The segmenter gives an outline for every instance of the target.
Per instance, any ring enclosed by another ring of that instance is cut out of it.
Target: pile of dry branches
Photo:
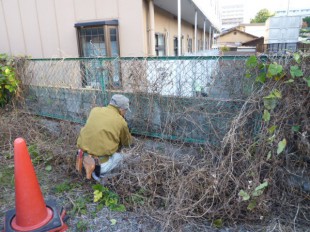
[[[217,227],[224,223],[268,223],[272,220],[276,220],[279,225],[294,230],[305,228],[310,225],[310,145],[309,141],[310,131],[310,91],[304,79],[300,78],[291,83],[286,83],[282,80],[278,81],[269,80],[249,97],[232,123],[229,131],[223,139],[221,148],[212,148],[206,145],[203,150],[197,147],[200,154],[179,157],[175,155],[149,152],[142,148],[128,159],[119,176],[111,180],[111,185],[126,202],[128,206],[141,209],[163,223],[167,229],[177,229],[187,223],[207,220]],[[272,112],[270,121],[266,123],[261,119],[264,107],[263,97],[268,95],[274,88],[282,92],[282,97],[277,106]],[[277,144],[285,138],[287,143],[283,152],[277,155]],[[310,75],[306,65],[310,60],[304,60],[302,68],[305,76]],[[241,190],[248,193],[248,198],[240,194]],[[273,132],[269,132],[272,125],[277,129]],[[260,184],[267,184],[264,188],[259,189]],[[261,192],[255,195],[256,190]]]
[[[310,225],[310,167],[310,145],[309,141],[310,127],[310,97],[309,88],[303,78],[298,78],[292,83],[286,83],[282,80],[278,81],[269,80],[250,95],[245,101],[243,106],[230,125],[230,129],[223,139],[220,147],[205,145],[190,146],[195,152],[185,154],[177,151],[173,153],[149,150],[145,147],[144,140],[140,139],[135,146],[127,151],[130,155],[120,170],[118,174],[108,179],[107,185],[119,194],[127,208],[144,212],[162,223],[167,230],[177,230],[188,223],[210,222],[215,226],[230,225],[237,223],[269,224],[271,221],[275,221],[284,228],[291,230],[302,230]],[[42,126],[41,118],[18,113],[13,110],[9,116],[0,120],[0,150],[12,150],[13,139],[17,137],[24,137],[28,144],[36,143],[41,151],[52,152],[57,163],[64,164],[66,168],[72,164],[76,148],[75,144],[78,131],[72,123],[59,121],[53,134],[50,126]],[[271,114],[270,122],[266,123],[261,118],[264,110],[263,97],[268,95],[274,89],[280,90],[282,97]],[[305,77],[310,76],[309,65],[309,60],[303,60],[302,69]],[[277,154],[277,144],[285,138],[287,143],[283,152]],[[173,143],[180,151],[190,145]],[[258,195],[253,195],[257,188],[267,182]],[[270,133],[271,126],[275,126],[274,132]],[[70,174],[74,169],[67,169]],[[241,194],[241,190],[249,195]]]

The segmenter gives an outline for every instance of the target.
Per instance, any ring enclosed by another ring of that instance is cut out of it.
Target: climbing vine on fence
[[[286,84],[292,84],[296,78],[303,78],[303,80],[307,82],[308,87],[310,87],[310,77],[303,77],[303,72],[299,66],[301,59],[301,55],[298,53],[293,54],[293,58],[296,64],[289,67],[289,71],[285,70],[282,65],[276,63],[276,62],[268,64],[267,62],[263,62],[258,60],[256,56],[252,56],[247,60],[246,64],[247,70],[246,77],[251,77],[254,69],[260,72],[254,72],[256,82],[260,83],[265,84],[268,79],[276,81],[281,81]],[[270,120],[273,111],[282,97],[281,91],[277,89],[272,89],[269,95],[263,97],[264,106],[264,110],[262,114],[262,118],[264,122],[268,124]],[[284,138],[278,143],[277,152],[275,153],[279,154],[283,151],[285,147],[287,142],[285,138]],[[273,143],[277,125],[272,125],[268,130],[271,136],[268,140]]]
[[[5,54],[0,54],[0,107],[1,107],[8,103],[17,92],[18,90],[19,85],[19,81],[17,79],[15,70],[14,65],[14,58],[10,57]]]
[[[273,154],[280,155],[285,149],[288,142],[283,133],[278,129],[281,125],[272,125],[277,120],[270,120],[274,117],[277,117],[275,111],[281,100],[283,98],[281,90],[276,88],[285,85],[293,85],[293,83],[300,81],[299,78],[306,82],[307,86],[310,87],[310,77],[305,77],[300,65],[302,57],[300,53],[294,53],[291,59],[290,65],[285,67],[276,62],[268,62],[268,60],[260,59],[255,56],[250,56],[245,65],[247,69],[246,74],[246,78],[255,78],[255,81],[263,85],[270,85],[269,94],[262,96],[263,107],[261,109],[262,121],[265,129],[267,127],[266,133],[263,134],[267,136],[263,140],[267,142],[269,149],[266,158],[267,162],[271,158]],[[268,181],[265,181],[258,186],[257,186],[253,192],[241,189],[238,195],[241,197],[242,201],[249,201],[247,209],[252,210],[257,206],[257,197],[261,195],[268,186]],[[299,130],[299,126],[293,125],[291,129],[295,132]],[[278,85],[273,85],[274,83],[278,83]],[[277,143],[274,141],[280,141]]]

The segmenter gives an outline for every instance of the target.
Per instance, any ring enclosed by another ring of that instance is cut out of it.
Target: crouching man
[[[85,125],[81,130],[77,141],[77,145],[79,149],[76,162],[76,168],[80,173],[82,170],[82,165],[84,166],[87,179],[91,179],[91,175],[95,180],[99,180],[99,178],[116,167],[123,158],[123,154],[116,152],[123,146],[129,146],[132,142],[132,137],[129,131],[129,129],[124,117],[129,108],[129,99],[122,95],[116,94],[112,96],[108,107],[96,107],[92,109]]]

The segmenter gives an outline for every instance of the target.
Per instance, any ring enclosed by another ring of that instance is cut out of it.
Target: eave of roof
[[[252,37],[255,39],[260,38],[256,36],[246,32],[239,30],[235,28],[234,28],[232,29],[231,29],[225,32],[220,34],[221,35],[219,35],[214,38],[217,38],[230,33],[236,31]]]
[[[262,37],[259,37],[249,41],[242,43],[242,45],[254,42],[259,40],[264,39],[263,35]]]
[[[198,28],[203,29],[204,24],[204,20],[206,20],[206,30],[207,30],[211,27],[216,30],[219,31],[219,26],[214,24],[208,16],[208,15],[204,14],[200,8],[192,1],[194,0],[181,0],[181,11],[182,19],[188,22],[193,25],[195,25],[195,12],[197,11],[198,15],[197,20],[197,24]],[[178,15],[178,0],[154,0],[154,5],[155,5],[176,16]]]

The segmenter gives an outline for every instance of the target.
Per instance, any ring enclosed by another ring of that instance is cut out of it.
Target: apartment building
[[[22,0],[1,0],[0,5],[0,32],[1,36],[0,53],[7,53],[13,55],[25,55],[35,58],[70,57],[118,57],[173,56],[197,52],[201,50],[211,48],[212,38],[213,33],[219,31],[220,27],[219,14],[217,3],[213,1],[205,1],[209,5],[207,13],[202,11],[193,0]]]
[[[239,4],[235,4],[223,5],[221,8],[222,27],[222,29],[226,29],[234,27],[244,22],[245,13],[244,8],[244,4],[240,3]]]

